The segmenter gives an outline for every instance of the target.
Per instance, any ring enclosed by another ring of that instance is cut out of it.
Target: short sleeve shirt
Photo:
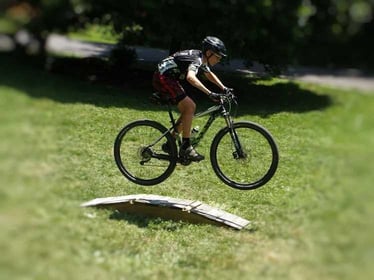
[[[212,72],[207,64],[202,62],[202,51],[198,50],[185,50],[176,53],[168,57],[161,61],[158,65],[158,69],[160,74],[169,75],[183,80],[186,76],[188,71],[193,71],[197,74],[199,70],[206,72]]]

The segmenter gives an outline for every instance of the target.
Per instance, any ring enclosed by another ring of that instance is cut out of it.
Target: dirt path
[[[287,78],[312,83],[316,83],[339,88],[350,89],[355,89],[374,94],[374,76],[366,75],[357,69],[329,70],[300,67],[295,68],[289,67],[287,71],[281,76]],[[86,57],[93,56],[108,56],[114,45],[97,43],[85,42],[69,39],[67,37],[53,34],[49,36],[47,43],[47,48],[49,52],[65,53],[71,55]],[[168,55],[167,51],[162,49],[150,48],[139,46],[135,46],[138,63],[152,66]],[[250,68],[244,67],[244,61],[239,59],[232,59],[229,64],[216,66],[217,70],[223,71],[234,72],[238,71],[252,73],[263,73],[264,69],[260,64],[255,64]],[[13,39],[8,36],[0,34],[0,51],[10,51],[14,45]],[[27,37],[24,33],[23,37]]]

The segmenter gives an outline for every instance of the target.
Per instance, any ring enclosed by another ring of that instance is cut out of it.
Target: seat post
[[[173,128],[176,128],[177,126],[176,122],[172,113],[172,108],[170,102],[167,103],[168,108],[168,112],[170,120],[172,124]]]

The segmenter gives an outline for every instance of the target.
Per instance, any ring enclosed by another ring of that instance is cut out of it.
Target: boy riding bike
[[[153,85],[156,90],[168,96],[171,103],[176,105],[180,113],[180,116],[177,122],[178,125],[176,133],[182,132],[182,143],[179,153],[180,157],[193,161],[200,161],[204,159],[204,156],[200,154],[191,146],[190,139],[192,120],[196,109],[196,105],[187,87],[181,85],[186,82],[209,96],[213,101],[219,98],[217,93],[211,92],[197,77],[198,71],[201,70],[209,81],[215,84],[223,91],[229,90],[209,68],[215,65],[224,57],[226,57],[226,49],[224,43],[218,38],[211,36],[207,36],[202,42],[202,50],[188,50],[180,51],[164,59],[158,64],[158,68],[155,72],[153,78]]]

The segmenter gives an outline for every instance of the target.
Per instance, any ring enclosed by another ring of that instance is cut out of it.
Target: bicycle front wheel
[[[116,164],[123,175],[132,182],[142,185],[154,185],[160,183],[168,178],[174,170],[177,162],[177,149],[175,141],[171,135],[164,126],[157,122],[149,120],[138,120],[127,125],[121,130],[115,140],[114,147],[114,155]],[[164,150],[162,147],[164,144]]]
[[[210,152],[211,164],[216,174],[223,182],[231,187],[244,190],[249,190],[258,188],[268,182],[274,175],[278,165],[279,154],[276,143],[271,135],[266,129],[259,125],[251,122],[238,122],[233,125],[233,131],[226,127],[219,131],[213,140]]]

